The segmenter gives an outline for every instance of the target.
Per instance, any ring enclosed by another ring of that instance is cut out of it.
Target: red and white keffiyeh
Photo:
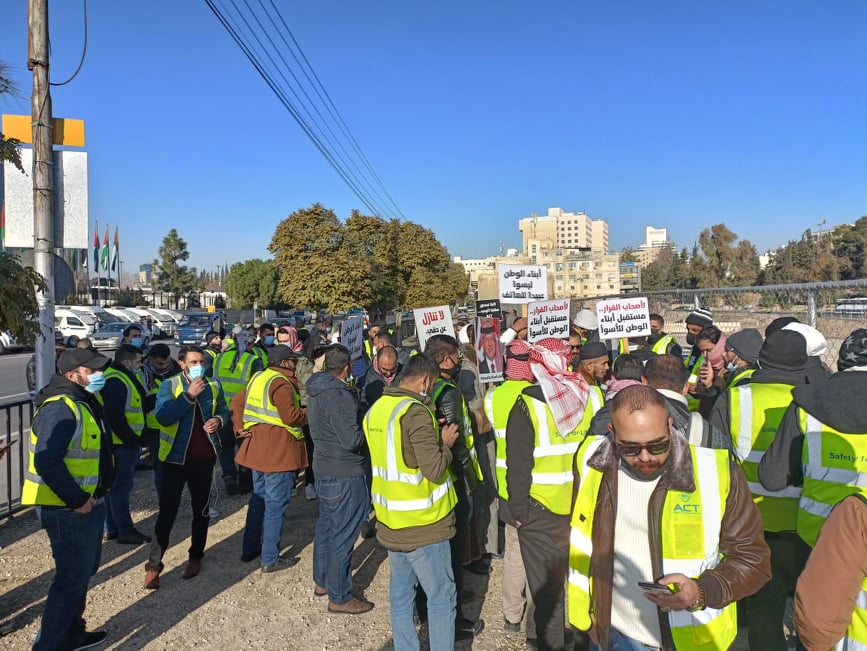
[[[581,422],[590,389],[586,381],[580,373],[574,373],[567,370],[571,357],[571,349],[568,343],[560,339],[546,338],[531,346],[529,353],[530,368],[542,391],[557,426],[558,434],[562,437],[569,435]]]

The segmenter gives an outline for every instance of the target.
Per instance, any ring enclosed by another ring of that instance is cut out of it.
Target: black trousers
[[[535,615],[538,649],[545,651],[562,651],[565,646],[565,582],[567,578],[570,531],[569,516],[554,514],[531,499],[528,520],[518,528],[518,536],[528,584],[535,606]]]
[[[744,599],[744,611],[747,622],[748,639],[750,649],[760,649],[764,651],[786,651],[787,647],[783,626],[787,597],[794,592],[797,579],[803,570],[810,552],[809,546],[794,532],[765,532],[765,539],[771,551],[771,562],[772,578],[757,593]],[[797,648],[802,651],[804,648],[799,641]]]
[[[161,570],[161,559],[169,545],[170,534],[178,513],[184,487],[188,486],[193,514],[189,555],[189,559],[201,559],[204,554],[209,523],[209,497],[215,460],[188,460],[183,465],[164,463],[162,482],[159,499],[159,511],[155,525],[153,540],[146,569]]]

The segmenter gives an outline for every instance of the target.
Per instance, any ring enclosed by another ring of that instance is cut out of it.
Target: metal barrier
[[[665,320],[665,330],[685,346],[686,331],[684,319],[696,304],[706,307],[712,311],[714,322],[724,333],[730,334],[745,328],[757,328],[763,335],[766,325],[780,316],[791,316],[818,329],[826,338],[829,347],[822,359],[834,372],[841,342],[856,328],[867,327],[867,310],[861,313],[845,313],[838,307],[843,299],[867,294],[867,279],[849,281],[777,285],[641,292],[649,301],[650,313],[660,313]],[[572,301],[573,314],[583,306],[594,311],[597,300],[625,297],[622,295],[610,295]]]
[[[24,475],[28,461],[28,445],[34,410],[32,401],[24,400],[0,405],[0,426],[3,437],[0,447],[10,445],[0,463],[5,475],[0,488],[0,518],[9,517],[22,510],[21,497]]]

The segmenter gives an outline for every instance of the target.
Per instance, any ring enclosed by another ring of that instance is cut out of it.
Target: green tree
[[[620,262],[638,262],[635,252],[633,248],[628,246],[623,249],[620,253]]]
[[[271,260],[252,259],[243,262],[235,263],[230,267],[226,280],[226,292],[230,303],[234,309],[251,309],[255,303],[261,308],[272,308],[278,303],[277,292],[280,276],[278,266]]]
[[[9,162],[22,173],[26,173],[22,164],[20,151],[21,145],[21,141],[11,138],[7,138],[0,132],[0,163]],[[8,74],[8,70],[5,64],[0,61],[0,96],[8,95],[14,97],[18,96],[18,91],[14,82]]]
[[[176,310],[181,297],[195,291],[200,291],[201,283],[195,268],[189,268],[181,263],[189,258],[186,241],[179,236],[176,229],[171,229],[164,239],[158,251],[159,259],[152,262],[153,285],[154,289],[168,293]]]
[[[672,286],[670,282],[671,270],[674,256],[671,248],[664,248],[659,251],[655,260],[644,267],[641,273],[641,288],[645,291],[653,291],[666,289]]]
[[[698,287],[719,287],[753,285],[758,278],[759,272],[758,255],[753,245],[747,240],[738,241],[738,236],[723,224],[716,224],[700,233],[698,243],[702,260],[692,259],[698,273],[691,274],[699,283]]]
[[[403,277],[406,289],[402,304],[408,307],[421,307],[451,303],[465,299],[469,288],[469,280],[461,265],[453,264],[448,252],[437,239],[432,231],[412,222],[401,222],[400,227],[400,235],[398,249],[400,273]]]
[[[400,304],[405,293],[405,281],[400,269],[399,243],[401,232],[401,223],[397,220],[385,220],[381,218],[364,215],[354,209],[344,226],[344,246],[348,255],[353,258],[367,258],[370,265],[371,283],[371,302],[367,307],[385,310]]]
[[[863,278],[865,274],[865,249],[867,249],[867,216],[863,216],[853,224],[840,227],[834,231],[834,254],[839,258],[841,278],[845,280]]]
[[[36,292],[47,292],[47,286],[42,276],[31,267],[22,266],[16,257],[0,251],[0,330],[9,330],[23,345],[32,345],[35,341],[36,336],[41,334],[38,320],[39,314]]]

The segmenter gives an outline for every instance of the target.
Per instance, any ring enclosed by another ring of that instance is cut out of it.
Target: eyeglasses
[[[664,454],[669,451],[671,443],[671,438],[665,439],[667,440],[654,442],[644,445],[633,443],[616,443],[617,448],[622,457],[626,457],[630,458],[639,456],[644,449],[651,455],[656,456]]]

